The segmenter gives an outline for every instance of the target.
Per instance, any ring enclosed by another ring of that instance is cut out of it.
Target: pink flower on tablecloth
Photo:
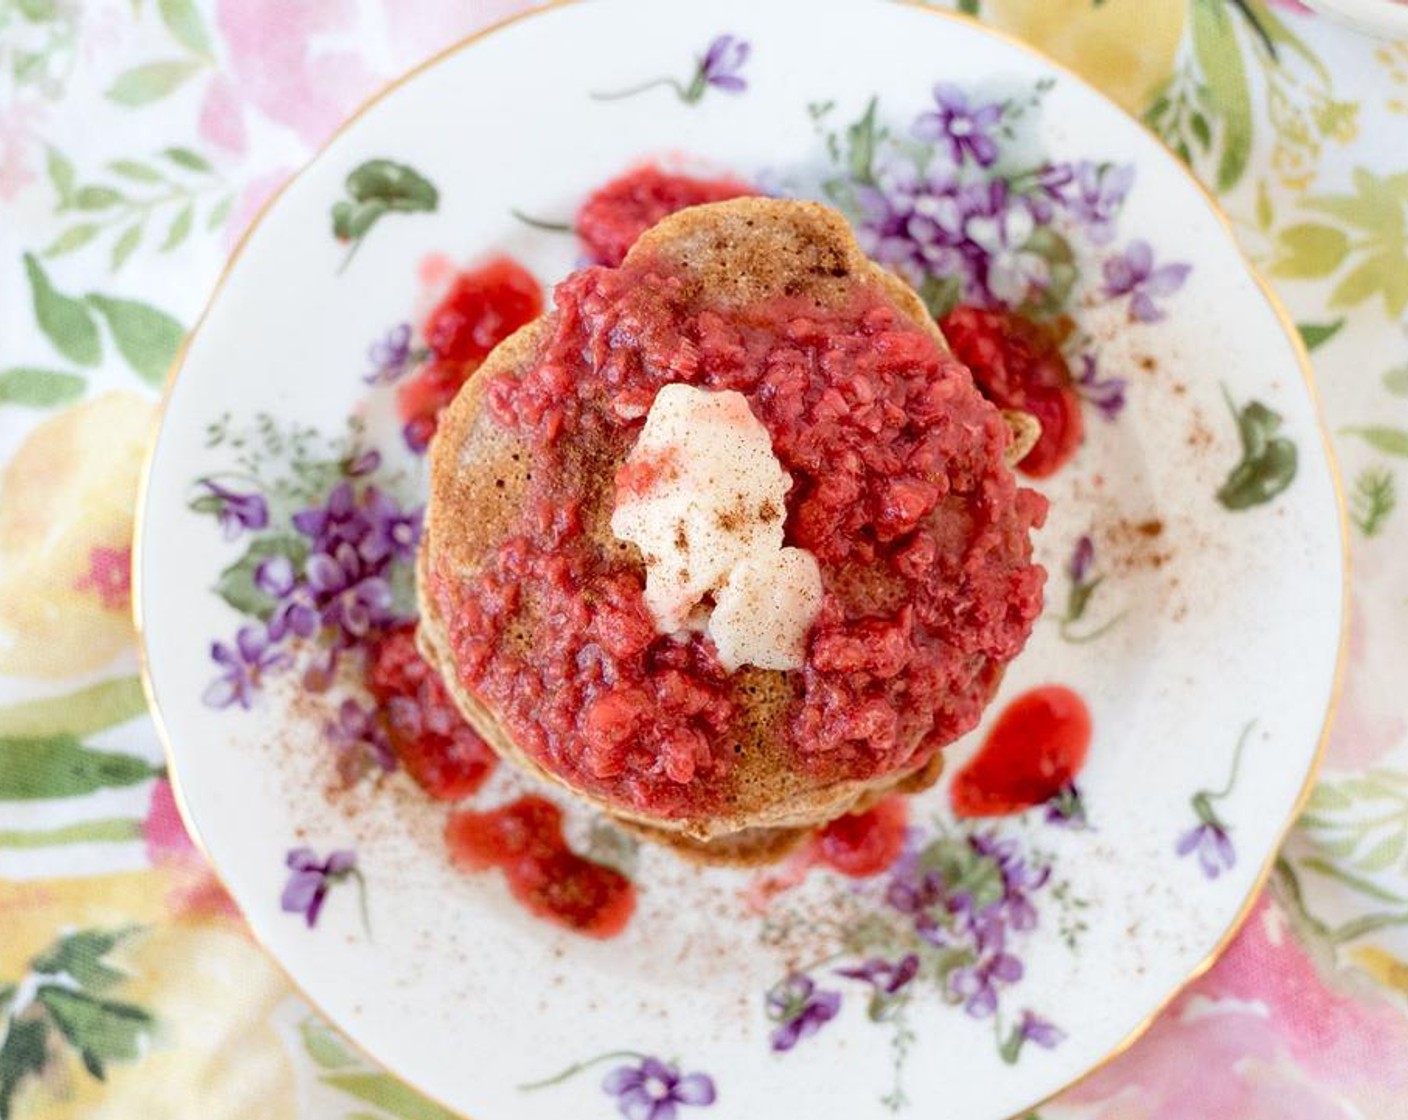
[[[1395,684],[1394,620],[1385,616],[1372,617],[1363,609],[1362,600],[1374,597],[1357,591],[1352,602],[1344,691],[1332,726],[1326,764],[1336,770],[1361,771],[1377,765],[1398,744],[1408,738],[1408,720]],[[1377,658],[1371,654],[1371,634],[1389,648],[1379,650]],[[1369,574],[1361,569],[1356,575],[1361,580]]]
[[[38,168],[42,166],[43,144],[39,137],[39,127],[45,116],[44,106],[34,102],[17,102],[0,115],[0,201],[10,201],[38,177]]]
[[[95,546],[89,550],[89,569],[74,584],[75,590],[94,592],[105,609],[115,611],[129,610],[131,598],[131,547],[115,548],[103,546]]]
[[[170,871],[176,880],[176,885],[168,892],[166,901],[174,916],[217,917],[239,919],[238,909],[217,879],[204,857],[191,841],[177,808],[170,782],[163,778],[154,783],[147,816],[143,824],[147,858],[153,866]]]
[[[1215,1115],[1241,1120],[1346,1120],[1361,1116],[1387,1116],[1408,1091],[1408,1020],[1357,972],[1334,969],[1323,977],[1311,953],[1296,940],[1282,912],[1265,895],[1224,957],[1191,992],[1179,999],[1133,1049],[1060,1098],[1060,1105],[1096,1106],[1081,1112],[1082,1120],[1202,1120]]]
[[[412,66],[479,30],[532,6],[525,0],[481,0],[473,5],[448,3],[443,0],[398,0],[384,6],[392,52],[397,64],[404,67]]]

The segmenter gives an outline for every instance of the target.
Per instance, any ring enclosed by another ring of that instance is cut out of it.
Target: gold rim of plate
[[[1214,195],[1158,135],[1133,114],[1076,71],[1009,32],[964,15],[928,6],[923,0],[883,0],[943,20],[969,25],[1033,58],[1089,90],[1156,141],[1169,156],[1176,169],[1200,195],[1220,225],[1290,341],[1313,408],[1316,425],[1331,477],[1338,519],[1342,569],[1341,616],[1332,685],[1313,758],[1301,788],[1247,894],[1216,944],[1159,1003],[1099,1060],[1043,1098],[1015,1112],[1007,1120],[1017,1120],[1046,1105],[1110,1064],[1134,1045],[1173,1002],[1214,965],[1245,924],[1273,870],[1280,850],[1309,798],[1325,756],[1332,723],[1342,695],[1347,660],[1351,575],[1349,520],[1340,469],[1325,421],[1310,357],[1297,328],[1276,293],[1244,251],[1229,220]],[[294,181],[306,174],[336,140],[397,89],[433,67],[509,26],[586,0],[550,0],[544,5],[500,20],[435,53],[378,90],[330,135],[313,155],[264,202],[240,236],[194,326],[181,343],[165,380],[152,436],[141,468],[133,533],[132,606],[142,688],[164,754],[173,797],[184,827],[224,891],[239,904],[206,846],[182,792],[170,735],[157,701],[145,631],[143,539],[149,485],[170,399],[191,345],[222,292],[233,267],[257,229]],[[324,1019],[336,1027],[336,1022],[288,970],[247,920],[250,936],[300,996]],[[465,1116],[432,1093],[392,1070],[406,1084],[452,1115]],[[387,1064],[341,1030],[342,1037],[371,1064],[388,1069]]]

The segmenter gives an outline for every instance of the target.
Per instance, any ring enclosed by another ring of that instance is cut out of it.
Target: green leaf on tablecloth
[[[1311,278],[1327,276],[1343,262],[1350,249],[1349,237],[1342,229],[1322,224],[1308,222],[1294,225],[1282,230],[1278,242],[1279,254],[1272,264],[1272,271],[1277,275],[1290,278]]]
[[[201,64],[197,61],[176,59],[160,61],[141,65],[120,74],[105,94],[110,100],[129,107],[140,107],[157,101],[169,95],[182,85],[201,69]]]
[[[24,17],[31,22],[38,23],[47,22],[53,19],[57,14],[57,0],[17,0],[17,8]]]
[[[137,182],[148,183],[160,182],[163,178],[160,173],[149,165],[136,160],[126,159],[117,159],[110,162],[108,166],[114,173]]]
[[[1378,293],[1382,293],[1389,316],[1396,318],[1401,315],[1408,301],[1408,257],[1386,249],[1361,261],[1344,277],[1330,294],[1328,305],[1335,308],[1348,308],[1361,303]]]
[[[135,251],[141,242],[143,231],[143,226],[139,223],[130,226],[120,235],[113,245],[111,257],[111,268],[113,272],[120,269]]]
[[[203,157],[189,148],[181,147],[171,147],[164,150],[163,154],[171,161],[186,170],[203,173],[209,173],[212,169],[210,163]]]
[[[42,1073],[48,1061],[48,1023],[39,1019],[11,1020],[0,1053],[0,1120],[10,1120],[14,1096],[23,1080],[30,1075]]]
[[[1264,178],[1258,181],[1256,201],[1256,218],[1259,229],[1263,232],[1269,232],[1274,222],[1274,210],[1267,182]]]
[[[1302,204],[1305,208],[1338,217],[1355,227],[1378,235],[1388,241],[1401,240],[1404,229],[1404,204],[1388,182],[1363,168],[1356,168],[1353,174],[1355,190],[1354,195],[1331,195],[1308,198]]]
[[[963,13],[972,16],[976,16],[980,15],[981,0],[958,0],[958,10]]]
[[[86,384],[86,379],[79,375],[53,370],[31,367],[14,367],[0,371],[0,404],[12,404],[30,407],[51,407],[75,400],[82,395]]]
[[[74,190],[76,172],[74,166],[70,160],[55,148],[51,147],[47,150],[46,166],[49,178],[59,198],[59,209],[63,209],[71,204]]]
[[[342,1073],[323,1076],[323,1083],[359,1100],[378,1108],[399,1120],[455,1120],[454,1115],[415,1092],[385,1073]]]
[[[207,230],[213,231],[223,226],[227,221],[233,208],[234,200],[234,195],[226,195],[210,212],[206,220],[206,226]]]
[[[305,1050],[315,1063],[323,1069],[338,1069],[360,1064],[358,1058],[342,1041],[332,1028],[312,1016],[300,1023],[300,1032]]]
[[[160,387],[184,338],[185,330],[178,321],[166,313],[145,303],[91,294],[87,298],[89,303],[104,316],[119,351],[130,367],[149,384]]]
[[[124,200],[122,193],[112,188],[100,185],[80,187],[74,195],[74,204],[78,209],[88,211],[101,211],[121,204]]]
[[[1189,116],[1189,125],[1194,137],[1198,142],[1204,153],[1209,152],[1212,146],[1212,132],[1206,116],[1195,109]]]
[[[137,756],[93,749],[85,746],[72,734],[55,734],[41,737],[0,737],[0,801],[24,801],[87,795],[99,789],[127,787],[160,775],[162,769]]]
[[[1320,324],[1312,323],[1302,323],[1296,325],[1307,350],[1313,351],[1333,338],[1343,327],[1346,320],[1342,317],[1332,322]]]
[[[1351,519],[1364,535],[1371,538],[1379,534],[1396,506],[1397,500],[1394,476],[1386,468],[1366,467],[1356,477],[1350,497],[1350,509]]]
[[[192,0],[158,0],[158,8],[162,21],[175,39],[190,50],[209,59],[211,55],[211,42],[203,20]]]
[[[178,214],[172,222],[160,247],[160,252],[167,252],[179,246],[188,236],[192,227],[194,216],[194,204],[187,204]]]
[[[1333,785],[1326,783],[1322,783],[1315,786],[1307,802],[1306,808],[1308,812],[1321,813],[1347,809],[1353,804],[1353,799]]]
[[[411,167],[385,159],[373,159],[364,162],[349,173],[344,186],[350,198],[334,202],[331,213],[334,236],[340,241],[351,243],[354,251],[362,239],[383,215],[390,212],[432,212],[438,207],[438,193],[435,187]],[[343,266],[352,258],[350,252]]]
[[[234,609],[243,614],[267,620],[276,606],[276,600],[257,586],[254,573],[262,562],[274,556],[285,556],[292,562],[296,573],[300,573],[309,550],[303,537],[291,536],[264,536],[253,541],[240,559],[223,570],[214,587],[215,592]]]
[[[110,930],[97,929],[81,930],[64,936],[31,962],[31,971],[52,976],[69,975],[88,993],[101,995],[126,977],[126,973],[107,964],[103,959],[119,945],[137,932],[138,926],[129,926]]]
[[[60,1033],[78,1051],[86,1068],[93,1077],[104,1080],[107,1062],[113,1060],[131,1060],[140,1056],[143,1037],[149,1034],[154,1024],[152,1014],[132,1004],[98,999],[81,992],[76,992],[54,985],[40,985],[36,999],[48,1011]]]
[[[1355,436],[1363,440],[1375,449],[1387,454],[1408,458],[1408,430],[1387,426],[1342,427],[1341,434]]]
[[[57,257],[80,248],[90,242],[100,231],[102,227],[98,223],[82,222],[67,228],[43,250],[43,256],[50,258]]]
[[[1354,860],[1355,867],[1366,872],[1382,872],[1395,866],[1402,858],[1408,847],[1408,830],[1401,830],[1386,837],[1378,843],[1363,856]]]
[[[70,693],[12,704],[0,708],[0,737],[21,738],[66,734],[81,738],[131,721],[146,713],[146,703],[139,678],[134,676],[105,681]]]
[[[1381,379],[1385,390],[1396,396],[1408,397],[1408,363],[1387,370]]]
[[[81,301],[65,295],[54,289],[42,267],[32,254],[25,254],[24,260],[32,295],[36,320],[41,330],[59,352],[79,365],[94,366],[101,360],[102,348],[97,326],[86,305]]]
[[[1240,46],[1225,4],[1220,0],[1194,0],[1192,15],[1193,44],[1200,71],[1221,119],[1221,155],[1216,172],[1215,185],[1219,191],[1226,192],[1236,185],[1245,171],[1251,150],[1253,131],[1253,112],[1247,76]]]

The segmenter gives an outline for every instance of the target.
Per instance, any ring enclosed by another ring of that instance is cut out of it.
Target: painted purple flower
[[[1065,1033],[1053,1024],[1029,1010],[1023,1010],[1020,1024],[1017,1029],[1023,1041],[1033,1043],[1045,1049],[1052,1049],[1065,1039]]]
[[[254,581],[256,587],[278,601],[268,620],[268,630],[271,641],[280,641],[290,633],[302,638],[310,638],[316,633],[320,620],[311,588],[298,580],[293,560],[282,554],[274,554],[261,561],[255,568]]]
[[[977,213],[967,218],[964,228],[967,237],[983,258],[986,290],[993,300],[1008,307],[1017,307],[1048,286],[1051,278],[1049,265],[1044,257],[1026,248],[1036,227],[1036,221],[1030,208],[1018,198],[990,213]]]
[[[1182,835],[1176,846],[1177,854],[1181,857],[1196,853],[1203,872],[1210,879],[1217,879],[1220,874],[1233,868],[1236,861],[1236,853],[1226,828],[1219,822],[1212,820],[1202,822]]]
[[[210,479],[200,479],[197,484],[207,489],[207,494],[197,501],[198,508],[215,512],[226,540],[234,540],[245,530],[257,531],[266,528],[269,522],[268,506],[263,496],[257,493],[241,493],[224,487]]]
[[[224,709],[234,704],[248,710],[265,676],[288,666],[292,662],[289,655],[272,647],[266,630],[262,626],[251,624],[240,628],[232,645],[217,640],[211,647],[211,658],[222,670],[222,674],[205,689],[202,699],[207,706]]]
[[[1057,794],[1046,803],[1044,817],[1046,823],[1075,830],[1081,830],[1089,827],[1088,817],[1080,790],[1075,783],[1070,783],[1062,788]]]
[[[1103,265],[1106,295],[1110,300],[1130,296],[1129,314],[1132,320],[1148,323],[1161,321],[1166,315],[1155,303],[1155,299],[1172,295],[1182,287],[1191,270],[1189,264],[1177,263],[1155,266],[1152,247],[1145,241],[1136,239],[1124,252],[1107,259]]]
[[[333,851],[326,860],[319,861],[312,848],[304,847],[288,851],[285,864],[292,871],[281,897],[281,910],[290,913],[303,914],[308,928],[314,928],[330,887],[358,874],[356,854],[349,850]]]
[[[881,958],[872,958],[859,965],[835,970],[838,975],[867,982],[880,994],[891,996],[899,992],[915,978],[919,970],[919,957],[911,952],[894,963]]]
[[[901,272],[918,284],[931,274],[965,280],[972,270],[969,259],[960,250],[965,243],[964,222],[967,215],[962,204],[959,186],[949,169],[921,173],[908,161],[876,168],[874,184],[861,184],[854,189],[860,211],[857,232],[863,247],[874,259]]]
[[[380,467],[382,460],[381,452],[374,448],[368,448],[353,454],[343,461],[342,466],[343,473],[349,478],[360,477],[373,473]]]
[[[938,83],[932,88],[936,109],[922,114],[914,122],[912,133],[917,139],[938,143],[954,165],[961,166],[970,158],[980,167],[986,168],[995,163],[998,155],[997,144],[989,134],[1001,120],[1004,110],[1000,103],[972,105],[966,93],[957,86],[947,83]]]
[[[372,344],[368,351],[368,358],[373,370],[362,379],[369,385],[391,384],[403,377],[415,363],[418,357],[411,345],[412,329],[410,323],[402,323],[392,329],[382,338]]]
[[[1097,245],[1109,244],[1115,236],[1118,217],[1134,181],[1135,173],[1133,165],[1116,165],[1085,160],[1074,164],[1055,164],[1042,169],[1036,181],[1046,196],[1064,208],[1082,228],[1088,240]]]
[[[958,999],[962,1001],[966,1012],[976,1018],[988,1018],[997,1010],[999,986],[1017,983],[1025,973],[1021,961],[1010,953],[999,952],[985,958],[976,965],[955,970],[949,977],[949,990]]]
[[[1125,379],[1117,377],[1102,378],[1099,373],[1097,356],[1084,352],[1080,355],[1081,371],[1075,383],[1081,398],[1095,406],[1106,421],[1114,421],[1125,408],[1127,383]]]
[[[698,76],[704,83],[729,92],[740,92],[746,89],[747,83],[740,73],[749,56],[751,49],[749,43],[730,34],[725,34],[717,37],[711,42],[699,63]]]
[[[680,1107],[706,1107],[713,1104],[716,1098],[715,1082],[706,1074],[696,1072],[682,1075],[677,1068],[652,1057],[645,1057],[639,1065],[618,1067],[607,1074],[601,1085],[605,1093],[616,1098],[618,1110],[628,1120],[676,1120]]]
[[[396,770],[397,762],[384,726],[377,716],[376,707],[365,708],[357,701],[349,697],[339,706],[336,717],[325,726],[327,736],[337,750],[349,777],[356,777],[367,761],[387,772]]]
[[[1089,534],[1084,534],[1079,537],[1067,564],[1067,573],[1072,583],[1084,583],[1093,566],[1095,555],[1093,540]]]
[[[316,552],[307,561],[307,581],[321,606],[321,619],[324,627],[332,627],[352,639],[362,638],[374,626],[391,621],[392,593],[389,583],[379,575],[370,575],[362,558],[352,544],[342,543],[337,545],[332,553]]]
[[[790,1050],[800,1041],[814,1034],[838,1014],[841,1002],[840,992],[817,989],[814,980],[806,974],[793,973],[772,988],[765,999],[768,1018],[778,1024],[771,1034],[771,1046],[776,1053]]]
[[[293,525],[300,533],[312,541],[314,550],[326,553],[331,552],[340,544],[347,543],[356,546],[362,541],[368,529],[368,523],[357,503],[354,489],[350,482],[341,482],[331,490],[324,505],[311,507],[292,516]]]
[[[420,507],[404,510],[392,496],[370,486],[363,497],[362,508],[367,524],[366,534],[360,542],[358,550],[362,558],[370,564],[379,564],[388,560],[412,560],[420,538],[422,511]]]

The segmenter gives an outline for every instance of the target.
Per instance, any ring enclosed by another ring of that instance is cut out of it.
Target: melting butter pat
[[[772,669],[796,669],[805,662],[804,637],[821,606],[821,580],[815,558],[803,550],[783,547],[784,500],[792,481],[773,452],[770,437],[741,394],[733,391],[712,392],[673,383],[659,390],[637,441],[616,479],[616,502],[610,525],[615,536],[638,546],[646,567],[645,601],[661,634],[704,627],[715,642],[722,663],[732,672],[745,663]]]

